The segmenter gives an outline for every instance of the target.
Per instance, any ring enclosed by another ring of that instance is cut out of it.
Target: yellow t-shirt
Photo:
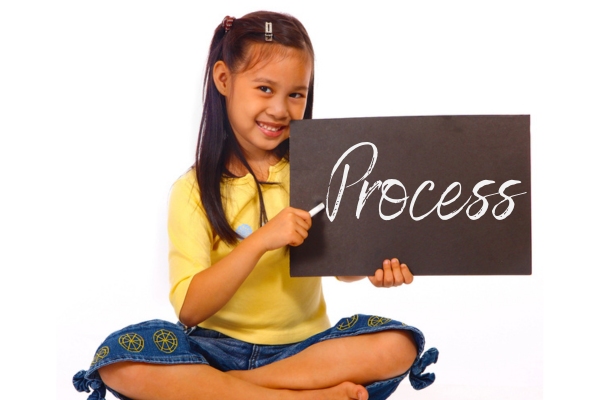
[[[282,344],[298,342],[330,327],[319,277],[301,278],[291,278],[289,272],[289,253],[286,247],[265,253],[246,280],[227,304],[213,316],[202,322],[199,326],[217,331],[240,340],[257,344]],[[178,316],[192,278],[197,273],[209,267],[230,253],[233,248],[214,235],[200,200],[198,185],[194,170],[190,170],[175,182],[171,192],[168,218],[170,281],[171,286],[170,300]],[[226,202],[225,209],[227,219],[232,227],[243,236],[247,236],[259,228],[259,203],[257,190],[252,176],[248,175],[234,179],[224,178],[221,184],[221,193]],[[262,186],[267,216],[272,218],[289,205],[289,163],[283,160],[270,168],[268,181],[280,183]]]

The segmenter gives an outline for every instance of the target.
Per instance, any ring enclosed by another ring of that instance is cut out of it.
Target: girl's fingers
[[[297,216],[308,224],[309,229],[312,224],[312,219],[309,212],[303,210],[290,207],[288,209],[292,212]]]
[[[310,219],[307,220],[305,219],[301,216],[296,216],[295,221],[296,224],[304,230],[307,231],[310,229],[311,225],[311,223]]]
[[[261,234],[266,251],[277,249],[287,245],[298,246],[303,243],[308,236],[308,231],[311,226],[310,214],[306,211],[289,207],[283,210],[263,226],[260,229]]]
[[[408,284],[412,283],[414,278],[412,272],[411,272],[406,264],[401,264],[400,269],[403,276],[403,279],[406,284]]]
[[[368,278],[372,284],[376,287],[382,287],[383,285],[383,278],[384,272],[383,274],[383,269],[378,269],[373,276],[369,276]]]
[[[392,271],[394,280],[394,286],[398,286],[405,282],[405,280],[401,270],[400,262],[397,258],[393,258],[391,262]]]
[[[387,288],[394,286],[394,276],[390,260],[385,260],[383,263],[383,286]]]
[[[378,269],[373,276],[368,277],[372,284],[377,287],[385,287],[387,288],[404,284],[410,284],[413,280],[413,276],[406,264],[401,264],[398,259],[395,258],[391,260],[384,260],[382,268]]]
[[[297,226],[296,228],[296,232],[299,237],[302,241],[303,242],[308,236],[308,228],[304,228],[300,226]]]
[[[299,226],[295,226],[292,231],[290,231],[287,235],[288,239],[286,244],[290,245],[291,246],[298,246],[304,242],[308,236],[308,231],[305,229]]]

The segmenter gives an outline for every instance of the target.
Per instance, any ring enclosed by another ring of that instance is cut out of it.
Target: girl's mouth
[[[266,136],[273,137],[278,137],[283,131],[286,126],[287,125],[278,125],[280,124],[275,125],[267,124],[263,122],[259,122],[257,121],[256,123],[259,128]]]

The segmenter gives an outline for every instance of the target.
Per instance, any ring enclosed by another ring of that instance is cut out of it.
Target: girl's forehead
[[[249,47],[244,65],[243,64],[238,72],[248,72],[252,70],[259,70],[272,63],[276,63],[284,60],[288,60],[292,62],[296,62],[300,65],[305,66],[309,66],[312,71],[313,64],[313,60],[308,51],[276,44],[267,43],[265,44],[253,44]]]

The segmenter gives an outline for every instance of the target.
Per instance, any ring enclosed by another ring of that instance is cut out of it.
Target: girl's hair
[[[217,89],[212,77],[213,67],[220,60],[224,62],[232,73],[242,72],[250,68],[259,61],[274,56],[277,52],[285,53],[285,46],[305,51],[314,65],[314,51],[309,37],[303,25],[295,18],[289,15],[271,12],[259,11],[234,20],[228,32],[222,23],[216,28],[210,47],[204,79],[204,104],[196,151],[195,169],[202,203],[209,221],[217,235],[228,244],[234,244],[242,237],[235,232],[226,219],[220,187],[222,177],[236,177],[227,168],[227,163],[236,157],[254,178],[258,189],[260,204],[260,218],[262,226],[267,220],[260,184],[248,162],[245,158],[232,130],[227,113],[225,98]],[[314,71],[310,79],[304,119],[312,119]],[[289,140],[285,140],[274,151],[278,157],[288,158]],[[265,42],[265,25],[268,22],[272,23],[272,42]],[[257,54],[251,51],[252,44],[263,44]]]

